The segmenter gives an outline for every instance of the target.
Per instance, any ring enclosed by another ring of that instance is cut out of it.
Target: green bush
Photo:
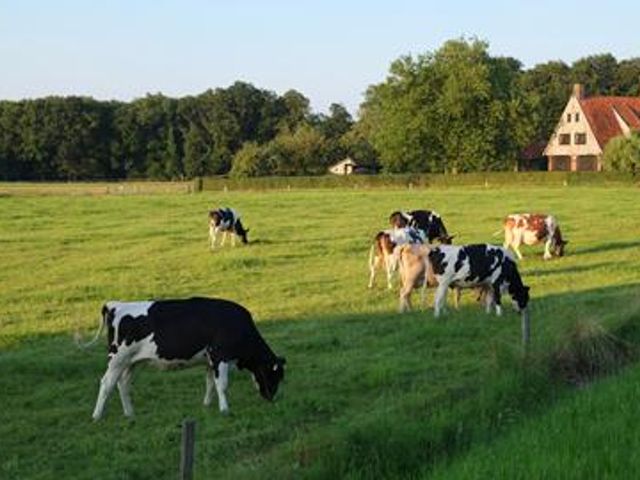
[[[604,165],[607,170],[630,173],[634,175],[640,171],[640,134],[634,133],[628,137],[620,136],[615,138],[610,141],[605,148],[603,159]]]
[[[208,177],[203,180],[203,189],[208,191],[223,190],[319,189],[327,188],[406,188],[453,187],[466,186],[491,188],[503,186],[554,186],[558,187],[588,185],[631,184],[638,181],[636,177],[625,172],[616,171],[612,172],[488,172],[457,174],[358,175],[344,176],[325,175],[313,176],[292,176],[244,177]]]

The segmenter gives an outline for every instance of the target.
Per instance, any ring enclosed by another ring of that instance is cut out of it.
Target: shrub
[[[594,321],[588,321],[579,320],[570,327],[560,345],[551,355],[551,372],[553,377],[562,381],[578,386],[584,385],[599,376],[613,373],[626,364],[632,357],[631,345],[605,330],[601,325]]]
[[[628,137],[620,136],[613,139],[606,145],[603,158],[604,165],[607,170],[626,172],[633,174],[640,173],[640,134],[634,133]]]

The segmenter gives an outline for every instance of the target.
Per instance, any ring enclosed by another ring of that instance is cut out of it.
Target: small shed
[[[341,161],[329,167],[329,172],[338,175],[349,175],[354,173],[358,168],[358,164],[354,160],[348,157]]]

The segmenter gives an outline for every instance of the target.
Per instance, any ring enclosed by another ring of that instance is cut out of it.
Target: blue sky
[[[342,103],[354,114],[368,85],[384,80],[391,62],[402,55],[437,50],[446,39],[475,36],[489,43],[491,54],[514,56],[528,67],[557,58],[569,63],[585,55],[610,52],[620,59],[640,56],[640,1],[614,0],[607,2],[587,0],[442,1],[319,0],[315,2],[286,0],[110,0],[0,0],[0,99],[17,99],[54,95],[89,95],[96,98],[128,100],[158,91],[171,96],[195,95],[209,88],[226,87],[238,79],[281,94],[292,87],[310,98],[313,110],[326,112],[332,102]]]

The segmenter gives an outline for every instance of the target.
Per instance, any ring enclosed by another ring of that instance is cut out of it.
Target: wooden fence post
[[[195,420],[188,419],[183,421],[182,426],[181,458],[180,463],[180,473],[179,480],[191,480],[193,475],[194,452],[195,440]]]

